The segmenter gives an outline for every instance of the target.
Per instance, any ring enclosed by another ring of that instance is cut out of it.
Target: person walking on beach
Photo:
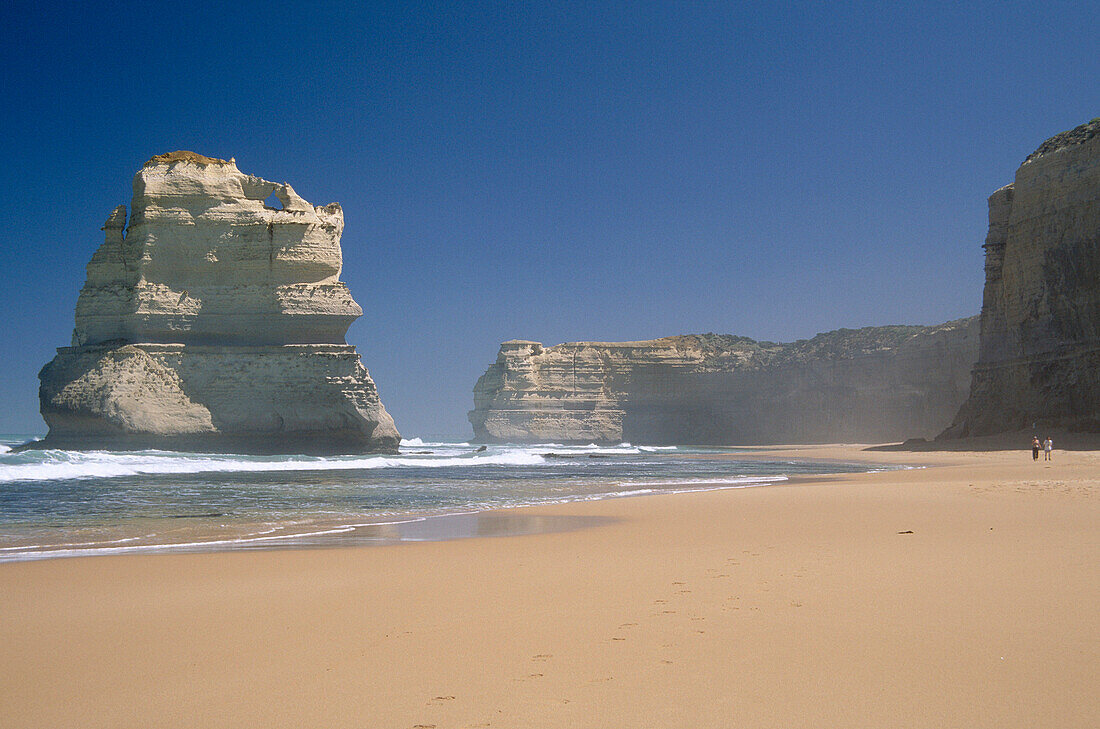
[[[1037,461],[1039,458],[1039,453],[1042,447],[1040,442],[1037,436],[1033,436],[1032,444],[1032,448],[1033,460]]]
[[[1044,441],[1043,446],[1044,453],[1044,457],[1046,461],[1051,461],[1051,453],[1053,449],[1053,443],[1052,439],[1048,436]]]

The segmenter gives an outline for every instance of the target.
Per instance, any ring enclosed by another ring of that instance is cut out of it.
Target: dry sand
[[[1100,727],[1100,452],[1057,452],[1049,465],[1016,452],[881,453],[840,446],[771,450],[771,454],[939,464],[928,469],[826,478],[818,482],[544,507],[525,513],[614,516],[611,524],[572,532],[363,548],[235,553],[98,557],[0,565],[0,727]]]

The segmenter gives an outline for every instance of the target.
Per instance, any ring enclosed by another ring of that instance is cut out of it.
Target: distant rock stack
[[[985,245],[985,285],[981,317],[980,356],[973,373],[970,396],[942,438],[977,436],[1037,427],[1087,431],[1100,431],[1100,118],[1046,140],[1017,170],[1014,182],[994,192],[989,199],[989,230]]]
[[[313,207],[290,187],[239,172],[235,163],[183,151],[152,157],[134,177],[132,212],[127,226],[126,206],[117,207],[104,224],[105,240],[87,265],[87,279],[78,299],[72,347],[62,348],[40,374],[41,412],[50,428],[45,447],[125,449],[138,448],[284,453],[396,452],[400,437],[354,347],[345,344],[346,329],[362,312],[341,280],[343,213],[338,203]],[[282,209],[266,206],[264,200],[274,194]]]
[[[837,330],[786,345],[729,335],[689,335],[634,342],[574,342],[544,348],[539,342],[516,340],[502,343],[497,359],[474,386],[474,409],[468,413],[477,441],[676,444],[739,445],[779,443],[884,442],[918,436],[932,437],[943,428],[964,400],[978,345],[977,316],[936,326],[895,326]]]

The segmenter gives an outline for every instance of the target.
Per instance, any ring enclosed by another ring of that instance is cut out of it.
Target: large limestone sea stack
[[[345,343],[346,330],[363,313],[341,280],[343,215],[340,205],[312,206],[288,186],[241,173],[234,162],[181,151],[152,157],[134,177],[130,219],[121,205],[106,219],[106,238],[87,265],[87,280],[79,296],[73,340],[40,373],[41,412],[50,428],[45,447],[126,449],[143,448],[284,453],[396,452],[400,437],[354,347]],[[282,209],[264,205],[273,193]]]
[[[943,437],[975,436],[1031,428],[1100,431],[1100,122],[1098,118],[1046,140],[1017,170],[1014,182],[994,192],[989,199],[989,230],[985,245],[985,285],[981,318],[980,351],[968,399]]]

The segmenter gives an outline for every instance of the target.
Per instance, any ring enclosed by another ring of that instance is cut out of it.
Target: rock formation
[[[629,442],[653,444],[749,444],[831,442],[880,442],[938,433],[965,399],[978,345],[977,316],[933,327],[898,326],[839,330],[785,345],[726,335],[691,335],[636,342],[575,342],[545,348],[537,342],[518,340],[502,343],[498,357],[474,387],[475,409],[468,414],[477,440],[523,442]]]
[[[181,151],[152,157],[135,176],[129,224],[124,205],[114,209],[104,226],[105,240],[87,265],[87,279],[77,302],[73,340],[39,373],[41,412],[50,429],[44,447],[125,449],[146,447],[251,452],[339,452],[396,451],[400,437],[355,349],[344,341],[348,326],[363,313],[341,280],[343,213],[338,203],[313,207],[288,186],[241,173],[234,162]],[[273,193],[282,209],[264,205]]]
[[[984,245],[986,278],[981,317],[980,352],[968,398],[944,437],[982,435],[1034,427],[1100,431],[1100,118],[1046,140],[1017,170],[1014,182],[994,192],[989,199],[989,233]]]

